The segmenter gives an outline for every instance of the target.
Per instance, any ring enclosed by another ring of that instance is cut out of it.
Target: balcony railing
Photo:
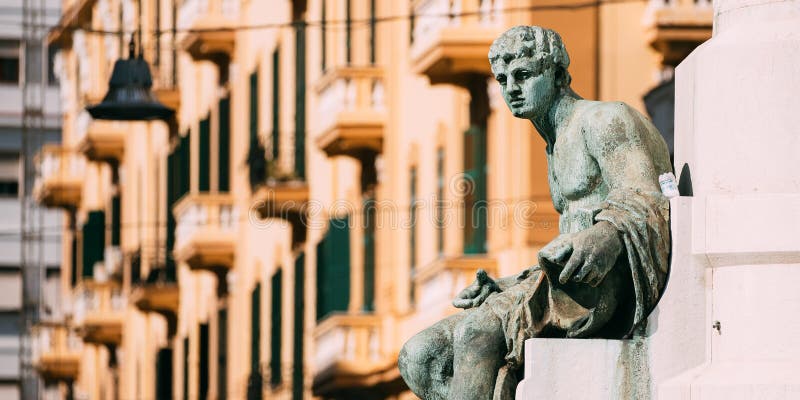
[[[289,181],[270,181],[265,185],[259,186],[253,194],[251,203],[254,211],[262,218],[267,219],[271,218],[282,219],[292,225],[292,242],[294,246],[305,242],[307,225],[307,215],[309,204],[309,187],[305,182],[294,180]]]
[[[74,302],[74,324],[85,342],[99,344],[120,344],[122,339],[122,330],[127,300],[119,284],[107,282],[84,282],[76,292],[76,298]]]
[[[201,194],[189,194],[180,200],[175,206],[173,211],[175,215],[177,224],[175,232],[175,260],[187,262],[191,268],[198,269],[214,270],[221,269],[225,270],[232,267],[235,251],[239,214],[230,195],[205,193]]]
[[[58,207],[73,208],[78,206],[80,202],[85,166],[85,160],[83,156],[72,150],[58,145],[44,145],[37,156],[35,161],[39,169],[39,175],[34,186],[35,196],[40,203],[50,207]]]
[[[652,46],[663,55],[663,64],[674,66],[679,63],[697,46],[711,37],[713,17],[713,9],[711,0],[651,0],[646,20],[651,27],[651,34],[650,41]]]
[[[432,83],[443,83],[464,84],[462,74],[490,74],[487,58],[489,46],[504,27],[504,0],[419,0],[413,3],[414,27],[412,34],[411,56],[415,70],[429,76]]]
[[[396,357],[390,357],[383,353],[381,342],[382,329],[380,317],[373,314],[333,314],[321,322],[314,330],[315,348],[313,390],[314,395],[326,398],[362,398],[365,391],[375,390],[379,392],[390,393],[395,389],[403,386],[399,381],[399,374],[396,370],[397,362]]]
[[[319,100],[319,129],[321,133],[316,142],[329,156],[346,155],[358,157],[358,153],[365,150],[380,153],[382,148],[385,114],[383,69],[376,67],[340,67],[332,70],[321,79],[318,86]]]
[[[379,363],[383,360],[380,347],[380,320],[377,316],[368,314],[359,315],[343,314],[335,314],[323,320],[314,331],[315,343],[315,367],[320,371],[333,367],[337,364],[346,364],[348,368],[366,368],[371,364]]]
[[[35,368],[42,378],[49,380],[73,381],[79,376],[82,342],[79,336],[73,332],[64,324],[43,324],[35,326],[33,331],[32,358],[34,362]]]
[[[485,269],[492,277],[496,270],[496,260],[483,256],[464,256],[466,257],[448,258],[438,260],[418,271],[414,279],[416,287],[416,308],[425,312],[436,312],[443,309],[447,311],[456,311],[451,305],[452,300],[456,297],[459,292],[468,286],[475,280],[478,269]]]
[[[78,124],[78,148],[88,159],[93,161],[118,163],[122,161],[127,133],[130,128],[129,124],[119,121],[91,120],[89,116],[85,113],[81,113],[78,119],[89,118],[89,120]]]
[[[179,36],[179,41],[184,49],[196,60],[208,60],[217,61],[220,57],[231,58],[234,46],[235,31],[223,28],[232,28],[239,18],[239,0],[186,0],[179,9],[177,19],[177,29],[183,31],[189,30],[189,32]]]

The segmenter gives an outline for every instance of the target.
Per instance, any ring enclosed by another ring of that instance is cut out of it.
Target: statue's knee
[[[405,343],[401,349],[398,358],[398,364],[400,371],[403,376],[410,375],[425,363],[425,354],[427,346],[425,338],[423,334],[417,334]]]

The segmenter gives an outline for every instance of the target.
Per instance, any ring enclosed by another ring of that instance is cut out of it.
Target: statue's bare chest
[[[581,203],[589,197],[596,193],[597,189],[602,183],[602,175],[596,160],[589,154],[583,134],[578,127],[565,130],[560,134],[553,147],[552,154],[548,154],[548,175],[550,188],[555,207],[559,212],[563,212],[570,203],[577,202]]]

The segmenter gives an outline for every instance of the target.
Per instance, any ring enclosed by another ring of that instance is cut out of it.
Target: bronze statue
[[[672,171],[667,145],[649,120],[624,103],[584,100],[570,88],[569,58],[560,36],[555,31],[535,26],[517,26],[504,33],[492,44],[489,54],[492,72],[514,117],[529,119],[547,143],[546,152],[551,197],[560,217],[560,235],[538,252],[539,264],[510,277],[494,280],[480,270],[474,283],[462,291],[452,304],[466,310],[443,320],[409,339],[398,357],[401,374],[413,392],[424,399],[512,399],[524,363],[523,342],[532,337],[571,338],[627,338],[640,328],[660,297],[666,281],[670,244],[668,199],[661,193],[658,176]]]

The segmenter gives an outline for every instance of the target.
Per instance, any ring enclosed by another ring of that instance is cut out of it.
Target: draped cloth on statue
[[[669,201],[660,193],[632,190],[613,190],[597,211],[594,221],[608,221],[621,233],[625,249],[613,269],[619,269],[608,274],[606,281],[613,275],[628,279],[632,288],[627,304],[620,304],[617,310],[618,315],[610,322],[619,326],[600,328],[596,337],[621,338],[629,337],[637,326],[641,325],[658,302],[666,281],[668,271],[670,234],[669,227]],[[588,317],[593,311],[584,301],[575,300],[568,287],[558,283],[558,276],[545,265],[546,260],[540,260],[540,264],[524,271],[516,277],[518,284],[490,296],[481,307],[489,307],[501,321],[508,351],[505,357],[508,370],[517,371],[524,363],[523,345],[526,339],[537,337],[565,337],[571,326]]]

